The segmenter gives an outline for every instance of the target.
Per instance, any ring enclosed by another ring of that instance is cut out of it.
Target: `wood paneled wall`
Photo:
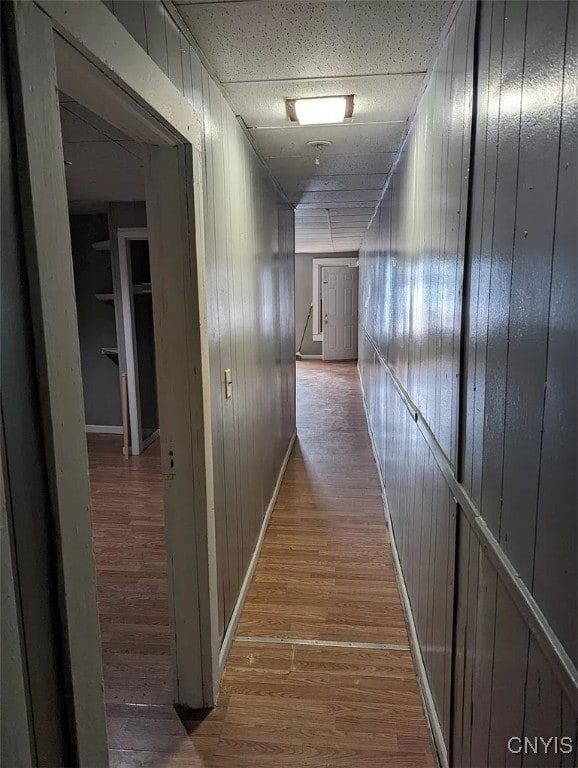
[[[510,736],[572,737],[576,748],[576,550],[577,546],[576,281],[576,201],[578,116],[576,106],[576,2],[487,2],[462,4],[440,48],[404,145],[395,164],[360,254],[361,282],[360,368],[370,425],[385,484],[392,525],[425,667],[450,764],[457,767],[576,765],[576,753],[512,754],[506,745]]]
[[[105,4],[198,111],[203,120],[204,194],[204,237],[206,253],[211,387],[213,459],[219,590],[219,629],[222,638],[232,613],[295,425],[294,333],[293,302],[294,264],[294,219],[292,207],[280,193],[249,142],[219,88],[160,0],[114,0]],[[224,370],[232,369],[233,398],[224,398]]]

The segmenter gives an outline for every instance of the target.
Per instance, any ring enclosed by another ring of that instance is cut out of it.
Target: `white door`
[[[323,329],[322,352],[323,360],[344,360],[357,359],[358,313],[358,267],[340,266],[338,267],[323,267],[322,272],[322,305]]]

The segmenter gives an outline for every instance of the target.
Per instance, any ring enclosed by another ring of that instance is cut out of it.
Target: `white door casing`
[[[322,352],[324,360],[346,360],[357,359],[358,288],[358,267],[340,266],[338,267],[324,267],[322,271],[322,279],[323,283],[322,296],[323,333]]]
[[[134,315],[133,290],[130,249],[130,241],[137,240],[148,240],[148,232],[146,228],[125,228],[117,230],[120,285],[121,312],[125,345],[125,357],[129,406],[130,438],[131,451],[134,456],[142,452],[143,446],[140,411],[140,398],[138,374],[138,364]]]

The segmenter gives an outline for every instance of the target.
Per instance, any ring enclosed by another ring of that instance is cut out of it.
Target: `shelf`
[[[151,283],[143,283],[141,284],[133,284],[133,294],[152,294]]]
[[[105,241],[102,241],[96,242],[92,244],[93,249],[99,251],[110,251],[111,247],[110,239]]]
[[[118,348],[111,348],[105,347],[101,349],[101,354],[105,355],[111,359],[118,364]]]
[[[133,287],[133,295],[150,295],[152,292],[151,285],[150,283],[134,284]],[[114,302],[115,298],[114,293],[96,293],[95,295],[98,300],[104,302]]]

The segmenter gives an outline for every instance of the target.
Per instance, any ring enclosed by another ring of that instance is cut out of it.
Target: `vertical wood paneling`
[[[562,737],[561,713],[563,704],[563,695],[560,691],[560,687],[535,640],[530,638],[524,711],[523,733],[533,740],[541,737],[546,740],[552,737]],[[559,766],[561,755],[553,746],[545,753],[542,749],[538,755],[531,751],[522,757],[522,767],[527,768],[543,768]]]
[[[521,73],[523,68],[526,14],[526,4],[513,0],[505,5],[501,69],[496,98],[500,103],[498,123],[498,155],[494,205],[491,213],[493,234],[490,256],[491,266],[486,358],[485,415],[482,476],[483,515],[493,534],[499,537],[502,500],[503,455],[510,290],[513,245],[515,226],[516,190],[521,104]],[[487,14],[489,5],[483,4],[483,12]],[[499,248],[494,248],[493,243],[499,243]]]
[[[535,540],[535,531],[546,364],[553,240],[557,198],[556,193],[559,157],[559,141],[565,28],[568,2],[528,2],[526,37],[521,103],[520,139],[518,166],[516,223],[510,291],[509,346],[507,373],[504,450],[503,506],[500,539],[514,566],[527,585],[531,585]]]
[[[576,659],[576,401],[576,333],[576,170],[578,123],[576,100],[576,3],[561,2],[484,2],[463,4],[439,49],[433,70],[360,253],[362,310],[359,364],[368,413],[384,477],[393,529],[428,678],[452,766],[470,767],[574,765],[575,757],[549,753],[517,755],[507,749],[510,736],[576,736],[575,714],[545,654],[479,540],[455,502],[446,481],[394,383],[394,378],[418,409],[474,503],[538,602],[569,654]],[[473,89],[474,21],[477,25],[475,114]],[[463,291],[468,299],[461,318]],[[469,167],[471,134],[474,139]]]
[[[192,105],[194,103],[193,98],[193,83],[191,65],[191,47],[180,32],[181,65],[183,78],[182,93]]]
[[[565,22],[571,3],[537,3],[522,4],[483,3],[481,9],[477,142],[473,173],[471,261],[465,445],[465,485],[529,588],[537,568],[544,575],[539,603],[563,642],[575,642],[575,591],[564,586],[576,583],[575,565],[570,554],[576,543],[575,473],[547,457],[543,447],[556,445],[570,452],[568,458],[575,466],[576,416],[564,420],[566,434],[557,418],[549,424],[546,415],[550,380],[569,391],[577,373],[558,356],[549,356],[550,342],[576,354],[575,307],[571,308],[562,285],[555,282],[556,232],[567,233],[562,250],[567,282],[575,275],[576,218],[564,204],[564,175],[559,170],[575,163],[575,149],[563,160],[565,127],[563,115],[564,58],[572,25]],[[563,721],[562,687],[482,554],[476,610],[475,666],[472,695],[463,699],[473,712],[470,762],[464,759],[462,765],[559,765],[562,757],[543,751],[523,757],[510,754],[503,746],[509,736],[571,735]],[[557,394],[558,408],[575,408],[575,404]],[[548,503],[538,497],[542,481],[548,486]],[[539,527],[540,511],[547,506],[545,531]],[[575,206],[575,183],[566,204]],[[560,313],[556,325],[552,325],[551,308]],[[547,530],[556,530],[554,547]],[[560,333],[561,328],[573,326],[574,332]],[[565,125],[573,122],[575,142],[576,114]],[[542,569],[548,561],[548,576]],[[538,553],[545,553],[539,565]]]
[[[182,63],[181,40],[184,44],[184,40],[177,26],[166,10],[163,8],[165,15],[165,27],[167,51],[168,75],[170,79],[179,91],[183,92],[183,76]]]
[[[567,27],[556,212],[548,325],[546,381],[536,531],[533,588],[534,594],[572,658],[578,660],[578,635],[574,618],[578,614],[577,591],[571,587],[578,582],[576,551],[578,497],[576,468],[578,464],[576,430],[578,419],[576,398],[567,395],[578,390],[576,359],[578,318],[576,301],[578,234],[576,215],[578,208],[578,129],[578,102],[576,98],[576,84],[578,80],[578,5],[572,2],[568,6],[569,17]]]
[[[529,632],[504,588],[498,583],[496,602],[496,611],[494,645],[494,658],[490,707],[490,723],[488,765],[521,766],[521,756],[511,753],[507,748],[507,742],[511,736],[523,735],[524,709],[524,686],[526,678]]]
[[[360,255],[362,269],[363,331],[368,337],[361,354],[370,356],[362,371],[372,429],[378,445],[383,440],[383,468],[392,522],[432,693],[444,733],[449,740],[452,643],[453,574],[455,559],[455,505],[436,463],[382,365],[383,358],[431,426],[450,461],[455,462],[457,446],[457,400],[462,283],[469,146],[469,114],[467,110],[471,96],[473,24],[472,4],[466,4],[457,16],[440,51],[440,55],[390,179]]]
[[[144,3],[145,17],[146,39],[146,49],[149,55],[166,75],[168,73],[167,42],[165,26],[165,21],[166,13],[161,3],[148,1]],[[118,20],[122,22],[122,18]]]
[[[160,0],[144,0],[146,40],[138,40],[196,110],[203,123],[204,227],[211,397],[213,461],[219,609],[218,628],[222,638],[236,602],[280,468],[295,425],[295,378],[293,313],[294,220],[292,207],[278,194],[269,175],[256,156],[220,90],[202,65],[198,55],[177,27]],[[116,15],[134,36],[135,9],[124,8]],[[233,397],[225,400],[223,379],[226,368],[232,369]],[[143,5],[126,0],[125,5]]]
[[[114,0],[112,7],[115,16],[123,25],[140,45],[146,50],[147,43],[147,39],[145,17],[145,0]]]
[[[480,556],[478,563],[478,594],[475,603],[477,612],[476,623],[475,649],[477,662],[475,666],[471,704],[472,734],[470,748],[471,766],[488,766],[489,735],[491,710],[491,696],[494,659],[494,644],[497,594],[497,575],[487,559]]]

